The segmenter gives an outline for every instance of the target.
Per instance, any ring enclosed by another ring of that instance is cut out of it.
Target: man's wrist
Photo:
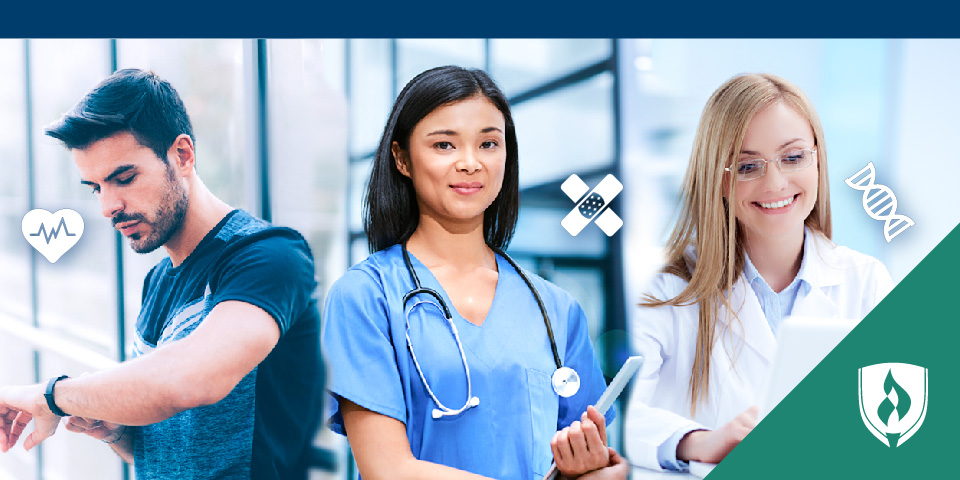
[[[51,378],[47,383],[44,395],[46,405],[50,411],[52,413],[60,417],[70,416],[58,406],[55,399],[55,392],[56,384],[60,381],[69,378],[66,374],[61,376]]]

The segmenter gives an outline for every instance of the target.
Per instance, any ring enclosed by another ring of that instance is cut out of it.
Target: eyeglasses
[[[785,173],[789,173],[806,168],[813,164],[814,156],[817,152],[816,148],[791,151],[773,160],[766,160],[762,158],[745,160],[738,162],[735,172],[739,181],[744,181],[756,179],[763,177],[766,172],[767,163],[772,162],[776,163],[781,172]],[[724,170],[728,172],[734,173],[733,168],[727,166]]]

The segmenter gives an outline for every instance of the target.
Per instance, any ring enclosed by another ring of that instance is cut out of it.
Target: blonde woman
[[[887,269],[876,259],[832,243],[826,144],[820,122],[810,101],[796,86],[772,74],[739,75],[723,84],[709,99],[702,114],[684,183],[681,214],[666,248],[666,265],[647,290],[638,318],[631,326],[631,346],[646,358],[626,415],[626,451],[631,463],[653,469],[684,470],[690,460],[717,463],[755,426],[759,390],[772,360],[779,324],[789,315],[862,319],[893,286]]]

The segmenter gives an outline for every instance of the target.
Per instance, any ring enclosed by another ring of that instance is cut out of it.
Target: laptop
[[[765,386],[763,394],[760,398],[758,422],[777,406],[846,336],[857,324],[858,320],[791,316],[786,319],[780,328],[777,343],[777,350]],[[717,465],[693,461],[690,465],[690,474],[703,479]]]

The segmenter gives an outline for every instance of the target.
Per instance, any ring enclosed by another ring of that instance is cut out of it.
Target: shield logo
[[[861,416],[866,427],[876,438],[893,449],[905,442],[922,426],[927,410],[928,386],[928,373],[926,368],[902,363],[884,363],[869,366],[859,369],[859,402]]]

